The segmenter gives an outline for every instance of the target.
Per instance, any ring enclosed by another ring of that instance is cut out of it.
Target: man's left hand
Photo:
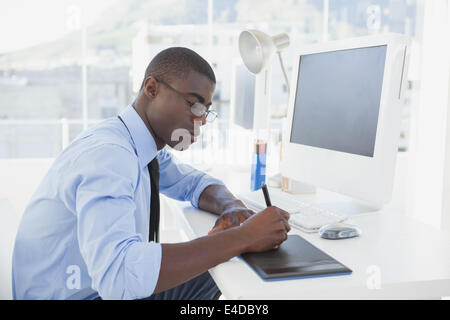
[[[231,206],[225,209],[216,221],[216,222],[212,230],[207,234],[212,234],[217,232],[223,230],[236,226],[238,226],[248,218],[255,213],[255,212],[247,208],[243,205],[238,206]]]

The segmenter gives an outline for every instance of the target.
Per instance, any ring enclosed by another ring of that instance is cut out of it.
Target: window
[[[72,1],[47,0],[27,5],[34,7],[34,18],[24,16],[22,21],[21,1],[8,0],[1,3],[2,29],[15,28],[20,35],[34,25],[36,29],[35,39],[27,44],[14,45],[15,37],[5,33],[0,49],[0,158],[54,157],[85,128],[117,113],[134,99],[143,77],[147,64],[156,53],[169,46],[186,46],[198,52],[210,62],[216,72],[217,84],[213,103],[220,117],[214,124],[204,130],[203,140],[179,155],[187,161],[211,164],[223,158],[223,149],[231,143],[227,130],[230,124],[230,96],[231,80],[230,65],[240,59],[237,45],[240,32],[246,28],[258,29],[272,35],[284,32],[290,36],[291,45],[282,53],[289,77],[292,71],[293,54],[304,44],[383,32],[396,32],[410,35],[420,44],[421,10],[420,1],[410,0],[332,0],[194,0],[179,1],[174,0]],[[287,108],[287,91],[278,61],[274,59],[271,95],[274,126],[280,127]],[[413,77],[409,82],[405,103],[405,122],[400,150],[408,150],[408,122],[419,80]],[[275,146],[281,135],[274,137]]]

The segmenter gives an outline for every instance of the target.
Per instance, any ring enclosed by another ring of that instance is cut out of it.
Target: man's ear
[[[157,95],[159,87],[159,83],[156,81],[154,77],[150,76],[145,79],[143,90],[144,94],[149,98],[153,98]]]

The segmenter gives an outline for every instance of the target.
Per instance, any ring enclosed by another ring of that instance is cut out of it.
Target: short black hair
[[[192,50],[184,47],[171,47],[159,52],[151,61],[146,69],[144,78],[140,90],[142,90],[146,79],[150,76],[152,76],[159,80],[170,82],[172,79],[186,77],[190,71],[195,71],[207,77],[212,83],[216,83],[215,73],[207,61],[198,54]]]

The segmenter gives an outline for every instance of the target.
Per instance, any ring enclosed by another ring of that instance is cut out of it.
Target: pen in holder
[[[264,183],[265,185],[266,171],[266,163],[267,145],[267,141],[263,140],[256,140],[254,144],[252,159],[251,180],[251,191],[255,191],[261,188]]]

